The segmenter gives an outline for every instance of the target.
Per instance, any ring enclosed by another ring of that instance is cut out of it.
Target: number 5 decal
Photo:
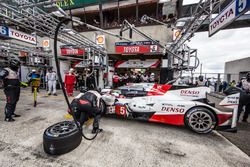
[[[125,115],[126,113],[126,108],[125,107],[121,107],[120,109],[120,113],[121,115]]]

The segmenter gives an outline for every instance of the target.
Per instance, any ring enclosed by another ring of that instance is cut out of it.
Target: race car
[[[227,98],[221,102],[221,105],[228,107],[232,107],[236,108],[232,111],[221,111],[210,105],[197,101],[195,101],[205,97],[210,90],[208,87],[199,87],[197,88],[188,88],[176,90],[169,90],[163,95],[148,96],[128,98],[118,98],[110,94],[104,94],[103,99],[108,107],[108,114],[116,114],[114,115],[125,117],[149,121],[150,122],[155,122],[174,125],[185,126],[198,133],[209,133],[214,129],[231,131],[233,132],[237,131],[236,127],[237,113],[237,109],[239,97],[239,93],[225,97]]]

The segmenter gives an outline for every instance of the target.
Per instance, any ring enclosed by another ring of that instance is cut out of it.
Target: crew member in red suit
[[[65,83],[65,88],[68,96],[73,96],[73,94],[74,86],[76,82],[76,78],[74,74],[74,69],[72,68],[70,69],[68,74],[65,74],[65,81],[64,79]]]
[[[113,76],[113,87],[116,88],[118,87],[119,81],[119,77],[116,72],[115,72]]]

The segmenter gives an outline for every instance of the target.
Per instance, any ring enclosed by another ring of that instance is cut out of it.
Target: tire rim
[[[189,123],[192,128],[196,131],[205,131],[211,129],[212,125],[213,125],[213,121],[211,116],[207,113],[202,111],[197,111],[190,115],[189,119]]]
[[[59,123],[51,127],[48,132],[50,133],[48,134],[55,136],[64,135],[68,134],[77,129],[77,127],[75,123],[71,122],[62,122],[60,123]]]

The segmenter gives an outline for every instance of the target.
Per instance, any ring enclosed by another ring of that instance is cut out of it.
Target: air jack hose
[[[66,24],[71,21],[73,21],[69,18],[66,18],[64,19],[58,23],[58,24],[55,31],[54,38],[54,55],[56,67],[57,72],[60,85],[62,89],[64,96],[66,102],[69,109],[72,114],[74,121],[77,126],[77,127],[82,134],[83,137],[87,140],[91,140],[95,139],[98,134],[98,130],[96,133],[92,138],[89,138],[85,136],[82,130],[82,128],[79,124],[77,120],[76,121],[75,111],[71,111],[73,110],[71,109],[68,97],[64,88],[64,84],[62,80],[62,78],[59,67],[58,54],[57,49],[57,45],[58,35],[61,25]]]

